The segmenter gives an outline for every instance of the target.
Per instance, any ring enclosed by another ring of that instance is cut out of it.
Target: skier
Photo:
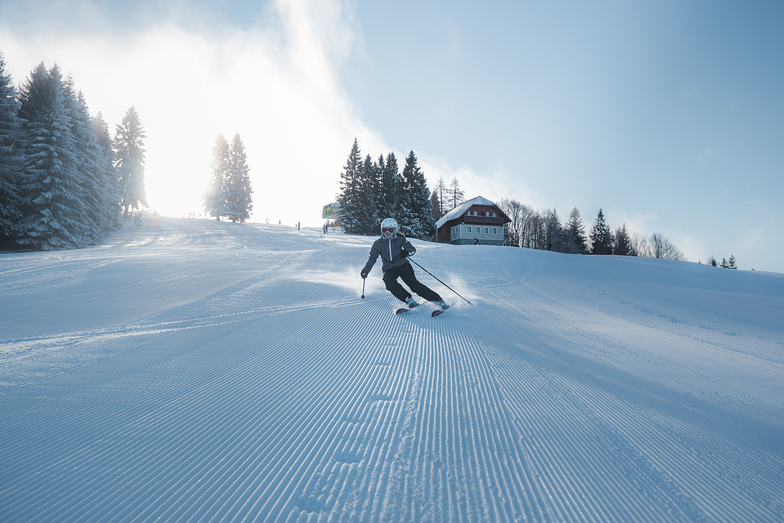
[[[414,292],[423,298],[436,304],[444,311],[449,306],[443,301],[440,295],[417,280],[412,266],[406,258],[415,254],[416,250],[399,229],[396,220],[392,218],[385,218],[381,225],[382,236],[373,243],[368,260],[361,272],[361,278],[366,278],[380,255],[382,259],[383,280],[387,289],[397,298],[406,303],[409,308],[413,308],[418,305],[410,293],[397,281],[399,277]]]

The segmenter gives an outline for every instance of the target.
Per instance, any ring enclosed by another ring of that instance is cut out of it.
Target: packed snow
[[[360,275],[373,238],[269,225],[163,218],[156,225],[135,228],[128,223],[100,247],[54,252],[0,254],[0,520],[13,522],[130,521],[784,521],[784,275],[726,270],[693,263],[622,257],[580,256],[506,247],[441,245],[414,240],[419,264],[467,299],[468,303],[416,266],[418,276],[453,305],[444,315],[431,319],[429,304],[397,317],[397,304],[381,283],[379,263],[366,281],[364,300]]]

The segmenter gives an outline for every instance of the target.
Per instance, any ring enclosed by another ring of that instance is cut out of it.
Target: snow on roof
[[[449,212],[437,221],[435,225],[437,229],[449,221],[457,218],[461,216],[470,209],[473,205],[484,205],[495,206],[494,203],[481,196],[478,196],[461,204]]]

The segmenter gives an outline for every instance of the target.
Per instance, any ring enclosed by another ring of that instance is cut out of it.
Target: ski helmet
[[[392,234],[393,236],[397,235],[398,231],[398,224],[396,220],[392,218],[387,218],[382,221],[381,226],[381,230],[383,236],[384,232],[384,229],[393,229]]]

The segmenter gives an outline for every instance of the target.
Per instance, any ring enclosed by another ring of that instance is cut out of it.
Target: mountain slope
[[[164,220],[162,229],[124,229],[104,247],[55,253],[0,254],[0,411],[0,505],[10,521],[115,520],[219,520],[493,521],[530,519],[537,521],[780,521],[784,516],[781,492],[784,485],[784,356],[784,279],[781,275],[729,271],[686,263],[631,258],[571,256],[538,251],[482,246],[459,247],[418,242],[415,260],[475,304],[467,304],[415,266],[418,275],[454,305],[446,315],[433,319],[421,308],[398,318],[393,298],[383,289],[378,264],[368,278],[363,301],[359,273],[373,239],[259,225],[240,225],[191,220]]]

